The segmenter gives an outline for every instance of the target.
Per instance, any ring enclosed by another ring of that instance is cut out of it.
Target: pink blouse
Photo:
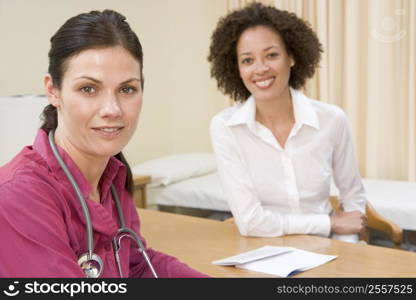
[[[86,230],[84,217],[77,197],[71,185],[53,154],[48,142],[47,132],[40,129],[33,145],[25,147],[12,161],[0,168],[0,239],[2,243],[0,250],[0,277],[85,277],[77,262],[79,255],[86,253]],[[61,155],[79,186],[89,209],[93,228],[93,238],[94,252],[100,256],[104,263],[102,277],[119,277],[111,242],[119,226],[119,220],[115,204],[112,198],[110,186],[114,184],[119,195],[126,225],[140,235],[140,222],[132,199],[124,187],[126,178],[126,168],[117,158],[111,157],[99,184],[101,199],[100,204],[89,199],[91,188],[86,179],[67,153],[58,146]],[[206,275],[192,269],[175,258],[146,247],[148,254],[159,277],[207,277]],[[152,277],[152,274],[141,253],[137,251],[137,246],[125,239],[120,251],[121,263],[124,275],[128,277]]]

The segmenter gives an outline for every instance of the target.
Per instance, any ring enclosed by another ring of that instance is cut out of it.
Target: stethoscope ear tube
[[[139,236],[132,230],[126,227],[125,224],[124,215],[122,211],[120,200],[113,184],[111,188],[112,193],[117,209],[119,215],[120,227],[121,227],[117,232],[116,236],[113,239],[113,246],[116,253],[116,260],[119,260],[118,249],[119,251],[121,239],[125,236],[127,236],[134,240],[137,244],[138,248],[142,254],[154,277],[155,278],[159,278],[148,256],[144,246]],[[122,277],[121,264],[118,264],[120,276]],[[117,237],[122,233],[126,233],[126,235],[122,235],[117,241]]]
[[[120,250],[120,245],[121,241],[124,237],[128,237],[134,241],[135,241],[138,247],[138,249],[142,254],[145,260],[151,271],[154,278],[158,278],[158,276],[154,268],[143,244],[140,238],[134,231],[129,228],[125,227],[123,227],[118,230],[116,235],[113,239],[113,247],[116,254],[116,260],[119,258],[118,253],[119,248]],[[121,270],[119,270],[120,274],[121,275],[122,275]],[[120,264],[119,267],[120,269]]]

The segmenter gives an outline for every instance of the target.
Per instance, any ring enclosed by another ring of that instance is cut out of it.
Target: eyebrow
[[[263,52],[267,51],[273,48],[277,48],[278,49],[279,47],[275,45],[273,45],[271,46],[264,49],[263,48]],[[251,54],[251,52],[245,52],[243,53],[242,53],[238,56],[249,55]]]
[[[98,84],[102,84],[102,81],[99,80],[89,76],[81,76],[76,78],[75,79],[75,80],[82,79],[87,79],[92,81]],[[135,77],[128,79],[127,80],[120,83],[120,85],[122,85],[128,83],[132,81],[137,81],[141,82],[142,81],[138,78]]]

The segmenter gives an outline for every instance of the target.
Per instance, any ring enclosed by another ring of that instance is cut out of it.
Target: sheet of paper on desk
[[[214,261],[211,263],[218,265],[226,266],[230,266],[242,264],[255,261],[259,259],[264,259],[264,258],[292,251],[293,248],[287,247],[262,246],[263,247],[250,251],[246,252],[219,260]]]
[[[282,277],[287,277],[295,274],[318,266],[326,263],[336,258],[338,256],[330,255],[324,255],[312,252],[290,247],[265,246],[256,250],[255,250],[237,255],[238,256],[245,255],[248,253],[255,254],[251,256],[256,259],[249,260],[247,257],[245,263],[238,263],[230,264],[243,269],[275,275]],[[222,266],[226,262],[230,262],[235,261],[234,256],[218,261],[212,262],[217,265],[220,261]],[[259,253],[265,253],[262,259],[259,254]]]

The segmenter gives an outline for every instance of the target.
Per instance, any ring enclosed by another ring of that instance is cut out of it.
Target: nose
[[[270,68],[265,61],[261,60],[257,60],[255,68],[255,72],[258,74],[263,74],[269,70]]]
[[[114,93],[110,93],[103,99],[102,100],[100,110],[100,116],[103,118],[116,118],[121,116],[122,114],[122,110],[120,104],[120,102],[116,95],[112,94]]]

